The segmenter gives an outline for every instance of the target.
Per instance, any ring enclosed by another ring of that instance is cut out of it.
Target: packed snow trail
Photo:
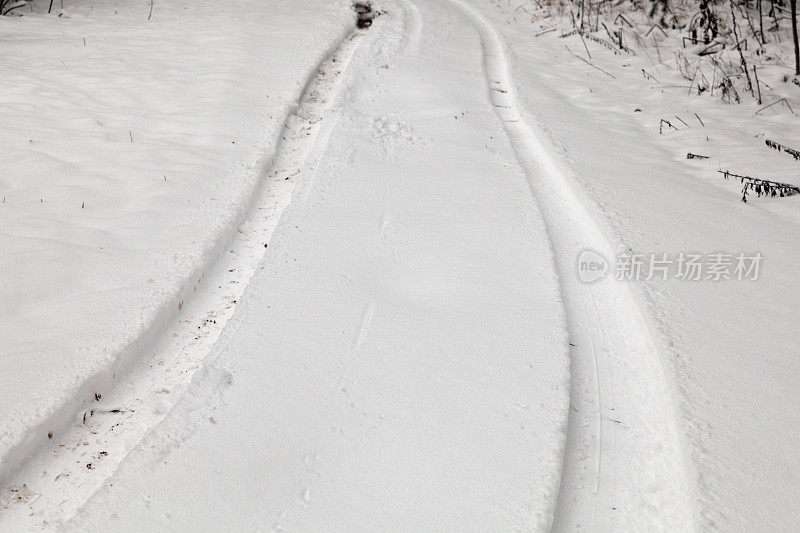
[[[248,287],[203,293],[192,305],[186,324],[199,322],[200,334],[185,334],[189,346],[169,344],[158,358],[89,413],[88,428],[75,427],[57,461],[38,455],[18,476],[23,502],[10,517],[18,526],[70,519],[76,530],[181,526],[379,529],[550,529],[569,530],[692,529],[694,516],[671,396],[649,329],[628,286],[610,280],[581,284],[574,263],[586,247],[610,258],[614,250],[588,208],[518,105],[503,45],[490,24],[461,0],[389,3],[357,56],[351,38],[320,71],[321,82],[313,80],[279,150],[266,219],[243,227],[242,264],[229,269],[230,283]],[[259,236],[266,238],[277,227],[261,264]],[[167,373],[158,368],[165,354],[176,365]],[[209,314],[206,305],[222,297],[222,307]],[[201,292],[223,280],[212,277]],[[342,97],[336,89],[349,82]]]
[[[558,506],[553,525],[556,530],[692,530],[696,516],[686,469],[673,394],[646,321],[628,284],[613,280],[613,274],[592,283],[582,283],[578,275],[580,255],[587,249],[593,260],[602,255],[608,264],[615,252],[581,196],[536,129],[529,126],[511,77],[509,59],[499,35],[479,12],[460,0],[446,0],[467,13],[480,33],[491,100],[506,129],[544,215],[556,259],[570,333],[571,405],[567,441]]]
[[[352,64],[351,83],[319,164],[296,175],[300,192],[286,209],[259,269],[251,280],[217,346],[205,361],[205,375],[231,376],[219,384],[198,374],[184,400],[129,454],[109,483],[88,502],[69,525],[77,529],[182,527],[309,530],[331,529],[364,530],[429,529],[524,530],[549,529],[556,503],[566,429],[569,391],[567,337],[552,254],[542,219],[499,120],[486,96],[480,39],[463,13],[443,3],[418,3],[421,25],[415,47],[409,5],[388,4]]]

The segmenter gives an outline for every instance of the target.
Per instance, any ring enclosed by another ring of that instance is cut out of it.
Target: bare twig
[[[650,79],[656,82],[656,83],[660,83],[658,79],[657,79],[643,68],[641,69],[643,74],[643,75],[646,79]]]
[[[763,107],[759,109],[754,113],[757,114],[779,103],[783,102],[792,113],[794,116],[795,114],[789,103],[786,98],[780,98],[774,102]]]
[[[620,12],[614,20],[613,23],[616,24],[618,20],[621,20],[631,28],[633,28],[633,24],[622,14]]]
[[[591,59],[591,55],[584,39],[582,31],[578,31],[578,35],[579,35],[586,51],[588,58]]]
[[[569,47],[565,45],[565,47],[570,53],[572,55],[577,58],[596,69],[602,72],[607,75],[613,79],[617,79],[615,76],[601,68],[595,65],[586,59],[573,53],[569,48]]]
[[[694,113],[694,114],[700,123],[702,127],[705,127],[705,125],[704,123],[697,113]]]
[[[757,68],[754,64],[753,69],[754,77],[757,89],[758,99],[758,104],[761,105],[762,103],[762,98],[760,88],[760,84],[758,79]]]
[[[665,124],[670,128],[676,131],[679,131],[672,123],[667,120],[662,118],[660,121],[659,126],[659,133],[663,135],[663,128],[664,124]]]
[[[730,0],[731,13],[732,19],[732,26],[735,42],[736,40],[736,47],[739,53],[742,69],[746,77],[749,89],[754,97],[752,83],[749,74],[746,61],[744,57],[738,35],[738,31],[733,0]]]
[[[800,188],[796,186],[789,184],[745,176],[732,173],[727,170],[718,170],[727,181],[731,177],[739,179],[742,186],[742,202],[747,202],[747,196],[748,192],[755,192],[758,196],[785,197],[800,194]]]
[[[651,33],[654,29],[658,29],[662,34],[665,37],[667,37],[667,34],[660,25],[654,23],[645,35],[645,37],[649,37]]]
[[[769,147],[779,151],[782,151],[792,156],[796,160],[800,160],[800,151],[794,149],[781,144],[776,142],[769,139],[765,139],[765,144]]]

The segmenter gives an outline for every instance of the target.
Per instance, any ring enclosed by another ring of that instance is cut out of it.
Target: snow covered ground
[[[0,475],[5,475],[52,431],[58,436],[84,403],[109,389],[116,373],[144,354],[193,293],[209,262],[225,251],[256,190],[286,116],[319,60],[353,24],[348,3],[242,2],[157,2],[148,22],[149,2],[109,2],[67,2],[61,17],[46,15],[47,2],[34,5],[40,13],[0,18],[1,91],[4,101],[0,129],[1,237],[3,282],[0,294],[2,369],[0,392]]]
[[[15,75],[0,81],[9,101],[0,127],[3,267],[0,399],[0,528],[132,529],[258,529],[791,530],[800,505],[798,362],[800,292],[790,289],[800,273],[798,197],[741,199],[740,185],[716,172],[721,169],[798,184],[792,157],[765,147],[765,138],[790,145],[800,132],[791,113],[756,114],[757,104],[726,105],[705,95],[688,96],[669,60],[615,54],[591,40],[544,32],[507,0],[384,0],[372,29],[358,30],[348,2],[157,2],[130,2],[66,5],[61,17],[43,15],[43,3],[22,18],[0,18],[0,65]],[[677,280],[680,255],[700,254],[706,279],[715,252],[732,256],[726,270],[734,279],[737,254],[760,258],[757,280]],[[645,259],[639,280],[615,280],[624,257]],[[794,103],[792,87],[766,75],[779,94]],[[652,255],[668,260],[667,269],[648,276]],[[595,281],[584,267],[590,261],[605,268]],[[662,117],[679,127],[659,129]]]
[[[800,503],[800,476],[796,465],[800,436],[792,422],[800,415],[800,358],[800,329],[793,324],[800,305],[800,292],[790,289],[800,273],[800,222],[799,197],[750,198],[747,204],[741,203],[740,183],[723,179],[717,169],[741,169],[741,174],[780,176],[779,180],[799,185],[796,160],[765,146],[764,138],[800,139],[800,126],[793,114],[754,115],[759,106],[754,101],[730,106],[704,95],[687,97],[685,89],[665,89],[642,77],[640,67],[652,68],[647,57],[619,57],[587,40],[595,64],[618,77],[616,81],[571,56],[556,32],[527,40],[533,26],[511,23],[512,13],[490,8],[517,58],[515,65],[526,106],[562,148],[578,179],[621,247],[645,254],[716,253],[762,253],[763,260],[758,281],[683,281],[675,278],[675,264],[666,282],[656,277],[638,285],[644,296],[643,304],[660,339],[662,359],[672,374],[683,421],[687,464],[694,474],[699,527],[718,530],[791,529]],[[659,119],[679,115],[692,125],[659,135]],[[583,47],[577,36],[567,43],[576,54]],[[709,156],[708,160],[686,159],[687,152]],[[661,65],[660,75],[670,76],[668,65]],[[697,112],[706,126],[690,120]],[[790,83],[796,97],[800,102],[800,89]],[[676,79],[661,79],[662,84],[679,83]]]

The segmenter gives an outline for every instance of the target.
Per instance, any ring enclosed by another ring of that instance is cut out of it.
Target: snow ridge
[[[581,252],[588,248],[610,260],[615,251],[582,197],[543,141],[544,137],[526,123],[523,108],[517,100],[504,45],[494,28],[474,9],[460,0],[447,0],[470,17],[483,43],[484,63],[490,99],[509,136],[518,159],[528,178],[532,193],[541,207],[556,261],[570,336],[571,401],[560,488],[554,506],[554,530],[695,530],[690,485],[684,462],[673,394],[646,321],[629,286],[609,278],[590,284],[580,282],[575,262]]]
[[[404,18],[404,32],[406,40],[403,54],[407,54],[417,48],[421,37],[422,28],[423,24],[421,15],[417,6],[409,0],[398,0],[406,14]]]
[[[153,342],[143,341],[136,346],[128,368],[115,363],[107,379],[90,379],[82,388],[77,400],[66,404],[59,414],[65,429],[50,440],[29,437],[23,442],[37,451],[5,480],[0,495],[0,525],[26,529],[63,523],[74,515],[84,503],[115,471],[119,464],[153,427],[159,424],[185,394],[193,377],[205,368],[204,360],[229,320],[248,282],[258,267],[283,211],[292,199],[296,177],[307,165],[310,154],[322,150],[327,142],[328,123],[335,120],[334,106],[345,84],[347,66],[367,33],[349,26],[342,37],[325,56],[306,84],[296,108],[287,118],[266,178],[254,193],[242,222],[228,241],[222,243],[218,256],[212,259],[205,272],[189,280],[193,288],[179,305],[177,314],[155,333],[150,332]],[[226,372],[209,372],[214,387],[218,387],[231,378]],[[88,405],[84,399],[92,389],[100,391]]]

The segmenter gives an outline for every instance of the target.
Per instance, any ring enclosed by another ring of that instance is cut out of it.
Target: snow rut
[[[694,515],[672,394],[648,326],[628,285],[608,278],[591,284],[580,283],[575,263],[580,252],[589,248],[611,259],[615,250],[570,182],[537,133],[527,123],[517,99],[504,46],[496,31],[475,9],[459,0],[446,0],[467,15],[482,38],[485,71],[492,104],[505,127],[519,161],[527,175],[533,195],[540,205],[556,260],[570,336],[571,402],[561,481],[552,527],[557,530],[693,530]]]
[[[296,178],[306,168],[309,154],[323,149],[327,141],[324,125],[331,120],[332,107],[343,85],[345,70],[364,36],[366,30],[352,30],[320,65],[306,85],[296,109],[287,117],[267,178],[254,198],[244,222],[220,259],[214,262],[195,288],[195,296],[181,305],[177,321],[166,328],[164,336],[125,375],[115,374],[115,384],[86,409],[80,411],[65,433],[52,436],[8,481],[0,494],[0,527],[26,529],[65,523],[113,475],[120,463],[153,427],[160,423],[184,395],[194,376],[198,375],[205,386],[216,389],[230,379],[227,371],[208,369],[204,360],[232,315],[237,302],[258,266],[283,211],[291,200]]]

